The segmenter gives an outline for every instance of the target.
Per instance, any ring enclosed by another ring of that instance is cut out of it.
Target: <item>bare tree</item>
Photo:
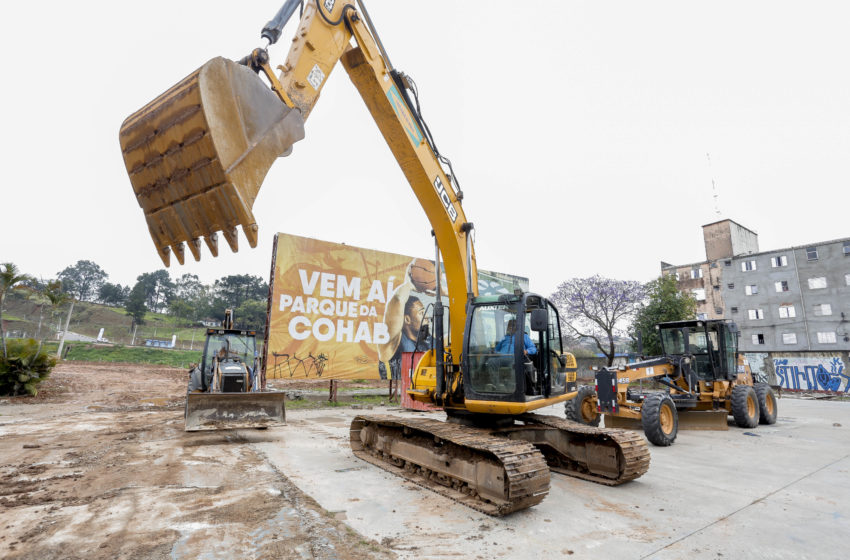
[[[567,332],[579,337],[592,339],[601,353],[607,358],[609,366],[613,364],[615,353],[615,336],[625,334],[626,324],[636,311],[638,304],[645,298],[645,288],[640,282],[611,279],[597,275],[589,278],[574,278],[561,283],[549,298],[560,312],[562,324]]]

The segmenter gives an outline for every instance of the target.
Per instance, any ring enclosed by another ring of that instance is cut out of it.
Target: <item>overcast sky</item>
[[[597,274],[646,282],[659,274],[659,260],[681,265],[704,259],[701,225],[728,217],[757,232],[762,251],[849,236],[850,76],[848,69],[850,5],[846,2],[718,1],[613,1],[505,2],[367,0],[367,6],[394,65],[417,80],[424,115],[442,152],[450,157],[465,193],[464,210],[476,227],[476,251],[481,268],[530,277],[531,289],[548,295],[564,279]],[[125,170],[117,137],[122,120],[212,57],[240,58],[261,44],[258,32],[283,1],[150,0],[143,2],[18,2],[6,7],[0,26],[0,47],[6,59],[1,95],[3,168],[0,262],[12,261],[25,272],[48,279],[81,258],[97,262],[115,283],[132,284],[138,274],[162,268]],[[240,251],[233,255],[221,238],[221,257],[213,259],[204,246],[201,263],[171,264],[172,277],[194,272],[206,283],[229,274],[247,273],[268,278],[273,234],[281,232],[416,256],[433,255],[429,224],[346,73],[335,68],[293,154],[275,163],[253,208],[261,231],[259,247],[251,251],[240,232]],[[273,65],[285,62],[288,40],[270,49]]]

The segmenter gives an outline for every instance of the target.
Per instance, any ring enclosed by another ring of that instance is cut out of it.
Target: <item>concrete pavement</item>
[[[389,545],[403,558],[622,558],[695,559],[742,558],[842,558],[850,521],[850,402],[829,402],[784,398],[779,401],[778,423],[747,431],[733,426],[726,432],[681,431],[673,447],[651,447],[652,462],[648,473],[638,480],[613,488],[553,474],[549,496],[539,505],[504,518],[492,518],[455,503],[355,458],[347,445],[349,420],[363,410],[344,409],[302,410],[287,412],[288,425],[262,433],[239,431],[299,488],[358,532]],[[391,414],[418,416],[424,414],[389,408]],[[552,407],[541,412],[563,416],[562,407]],[[385,413],[386,408],[364,412]]]

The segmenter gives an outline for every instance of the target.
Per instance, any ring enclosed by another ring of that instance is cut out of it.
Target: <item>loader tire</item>
[[[756,383],[754,387],[757,397],[760,412],[759,419],[759,424],[774,425],[777,419],[778,409],[776,398],[772,389],[767,383]]]
[[[669,446],[675,441],[678,430],[678,417],[675,405],[672,399],[666,393],[655,393],[646,398],[642,405],[641,414],[642,427],[648,440],[656,446]]]
[[[565,403],[565,414],[567,419],[589,426],[598,427],[600,423],[601,417],[597,410],[597,405],[596,392],[592,386],[585,385],[580,387],[577,395],[574,399],[570,400]]]
[[[731,402],[732,413],[737,426],[743,428],[754,428],[758,425],[760,414],[758,398],[755,390],[752,386],[746,385],[737,385],[732,389]]]

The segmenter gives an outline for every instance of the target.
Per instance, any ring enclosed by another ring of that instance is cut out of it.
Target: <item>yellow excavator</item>
[[[260,34],[268,44],[238,61],[214,58],[127,119],[120,129],[120,142],[130,179],[160,257],[168,267],[172,252],[183,264],[185,247],[199,260],[202,238],[214,256],[218,254],[217,231],[221,231],[233,251],[238,250],[237,225],[241,227],[251,246],[256,246],[258,227],[250,210],[269,167],[304,137],[304,125],[333,69],[340,61],[368,108],[430,222],[435,240],[436,279],[441,279],[443,262],[449,304],[437,300],[431,322],[434,326],[433,346],[416,365],[409,393],[412,398],[442,406],[449,421],[378,415],[358,415],[351,424],[350,441],[354,455],[487,514],[502,515],[535,505],[548,494],[551,470],[612,486],[640,477],[648,468],[650,458],[645,439],[632,431],[598,428],[531,412],[575,398],[576,358],[563,351],[558,312],[549,300],[531,292],[479,298],[476,261],[472,240],[473,224],[467,220],[462,206],[463,194],[447,157],[440,153],[420,112],[417,87],[411,77],[393,67],[362,1],[338,0],[288,0]],[[287,59],[276,74],[269,64],[268,46],[278,41],[287,22],[300,7],[301,13]],[[445,333],[443,327],[446,311],[449,319]]]

